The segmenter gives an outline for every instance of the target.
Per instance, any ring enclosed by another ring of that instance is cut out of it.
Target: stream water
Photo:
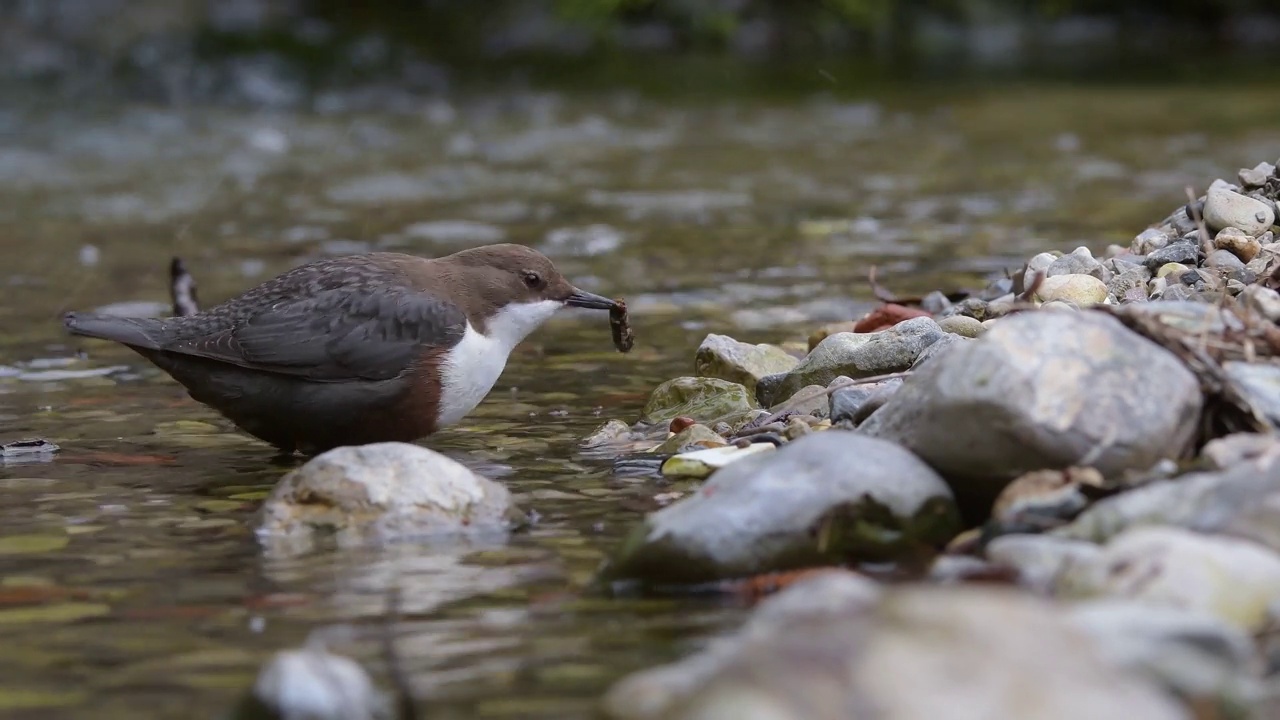
[[[583,456],[577,442],[608,418],[635,420],[649,390],[663,379],[692,372],[693,351],[708,331],[760,342],[804,338],[817,323],[854,317],[871,305],[866,270],[876,264],[882,284],[904,293],[972,286],[1042,250],[1122,243],[1184,201],[1185,189],[1280,156],[1279,97],[1270,87],[1142,88],[1027,85],[986,90],[921,87],[860,98],[665,99],[625,94],[467,94],[395,114],[295,114],[141,106],[74,106],[12,98],[0,110],[0,442],[40,436],[61,446],[55,455],[0,459],[0,717],[205,718],[229,709],[265,658],[320,631],[382,678],[376,632],[388,586],[401,587],[404,617],[396,636],[416,693],[434,718],[591,718],[598,695],[623,673],[683,655],[738,619],[743,603],[720,598],[608,598],[583,592],[594,571],[629,526],[672,486],[611,473],[611,458]],[[166,303],[169,257],[185,257],[208,305],[316,256],[386,248],[431,255],[500,240],[534,244],[584,289],[629,298],[638,344],[628,356],[613,351],[603,315],[564,314],[518,349],[493,394],[461,425],[425,442],[507,483],[539,522],[505,544],[281,554],[260,545],[251,530],[255,508],[285,468],[271,464],[271,449],[237,434],[158,371],[122,347],[65,337],[59,314],[128,301],[148,313]]]

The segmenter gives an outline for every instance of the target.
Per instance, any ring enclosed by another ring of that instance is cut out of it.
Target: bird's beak
[[[574,288],[572,293],[565,301],[567,305],[580,308],[611,310],[617,305],[614,300],[598,295]]]

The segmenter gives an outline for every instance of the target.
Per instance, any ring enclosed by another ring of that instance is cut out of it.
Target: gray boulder
[[[743,343],[725,335],[708,334],[695,353],[695,375],[716,378],[743,385],[750,395],[754,395],[757,382],[764,376],[788,372],[798,364],[799,360],[775,345]]]
[[[902,322],[887,329],[870,333],[836,333],[825,338],[793,369],[776,382],[762,384],[756,393],[762,405],[771,406],[786,399],[807,385],[826,385],[841,374],[855,379],[908,370],[927,347],[946,335],[930,317],[917,317]]]
[[[860,559],[890,559],[923,546],[938,547],[958,532],[958,516],[947,485],[919,459],[898,446],[837,429],[808,434],[772,452],[748,457],[715,472],[697,492],[650,515],[633,531],[601,574],[605,580],[634,580],[659,583],[693,583]]]
[[[524,520],[505,486],[480,476],[444,455],[417,445],[392,442],[337,448],[317,456],[281,478],[261,509],[258,536],[279,549],[286,545],[298,550],[308,550],[316,539],[329,536],[341,546],[401,539],[503,532]]]
[[[919,368],[889,402],[861,425],[858,432],[902,444],[951,481],[958,494],[991,499],[1013,478],[1030,471],[1092,465],[1105,475],[1148,467],[1164,457],[1179,457],[1188,449],[1198,425],[1202,400],[1197,378],[1171,353],[1129,330],[1113,318],[1094,312],[1024,312],[1001,320],[979,339],[971,340]]]

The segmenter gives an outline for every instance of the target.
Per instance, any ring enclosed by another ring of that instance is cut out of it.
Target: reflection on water
[[[634,419],[654,383],[692,370],[692,350],[708,331],[761,340],[804,339],[815,322],[847,318],[868,306],[867,267],[876,264],[881,282],[903,293],[976,284],[1041,249],[1124,242],[1184,196],[1182,189],[1280,155],[1277,95],[1265,91],[1027,89],[992,97],[922,90],[859,100],[658,102],[624,94],[585,98],[546,94],[466,98],[395,116],[248,114],[212,109],[42,107],[5,102],[0,143],[0,288],[0,442],[39,435],[61,446],[59,452],[0,465],[0,713],[26,708],[33,716],[177,718],[228,707],[266,655],[322,631],[375,670],[380,667],[375,641],[388,587],[401,588],[405,614],[397,632],[414,685],[442,717],[587,717],[599,692],[621,673],[687,652],[736,618],[741,608],[709,600],[603,598],[587,587],[593,572],[634,519],[668,489],[649,478],[611,474],[609,459],[580,452],[575,442],[608,418]],[[567,312],[515,352],[499,387],[465,424],[429,444],[508,484],[539,522],[506,542],[294,555],[259,545],[250,528],[257,504],[286,467],[271,463],[271,449],[239,434],[126,349],[62,336],[59,313],[112,305],[119,312],[150,312],[165,301],[168,257],[185,256],[208,304],[309,258],[379,248],[433,254],[499,240],[543,248],[584,289],[628,297],[638,341],[628,356],[613,352],[603,317]]]

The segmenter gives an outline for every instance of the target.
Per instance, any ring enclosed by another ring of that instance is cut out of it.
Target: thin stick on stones
[[[804,402],[826,396],[839,390],[863,384],[871,384],[887,380],[909,377],[910,370],[856,379],[852,379],[835,383],[821,390],[805,394],[798,394],[783,402],[775,412],[760,422],[758,426],[765,426],[776,421]]]
[[[1038,269],[1033,276],[1030,283],[1027,284],[1023,292],[1016,296],[1016,302],[1032,302],[1036,292],[1039,290],[1044,281],[1046,276],[1046,272]]]
[[[199,312],[196,283],[193,277],[187,270],[183,261],[180,257],[173,257],[170,266],[170,287],[173,315],[183,317],[194,315]]]
[[[877,266],[873,265],[868,269],[868,281],[873,293],[875,297],[883,302],[896,304],[901,302],[895,294],[882,286],[877,281]]]
[[[1185,191],[1189,199],[1187,210],[1191,216],[1197,227],[1199,236],[1201,241],[1202,251],[1206,257],[1213,252],[1213,245],[1212,238],[1197,206],[1197,198],[1191,186],[1186,186]]]

